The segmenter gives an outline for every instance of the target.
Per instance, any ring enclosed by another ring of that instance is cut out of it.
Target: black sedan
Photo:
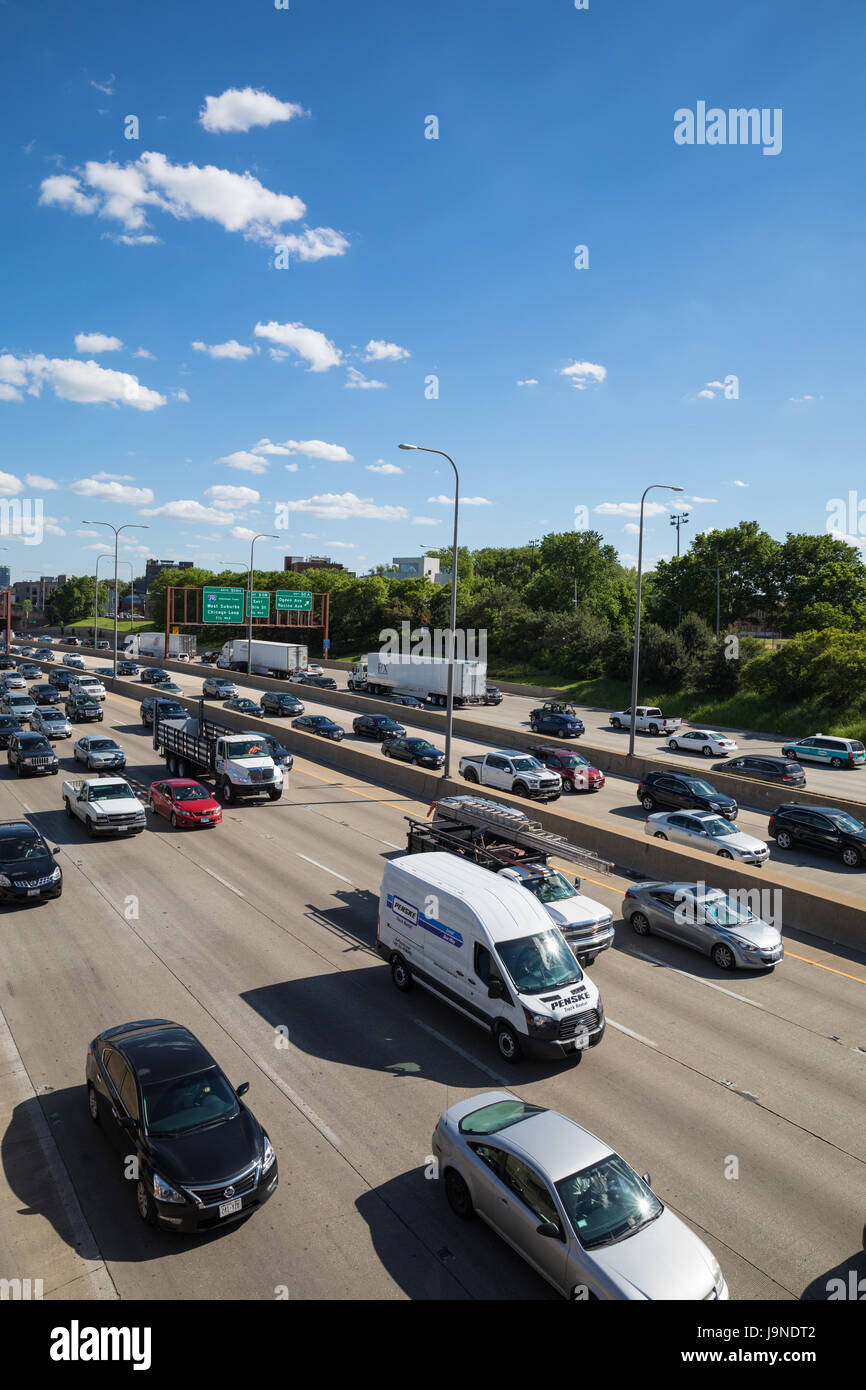
[[[137,1160],[136,1203],[139,1216],[148,1224],[187,1233],[211,1230],[252,1214],[272,1196],[279,1182],[275,1153],[266,1132],[240,1099],[250,1089],[247,1082],[234,1089],[212,1056],[186,1027],[157,1019],[128,1023],[108,1030],[94,1038],[88,1048],[85,1073],[90,1120],[103,1127],[111,1145]]]
[[[171,680],[171,674],[163,669],[156,667],[149,667],[142,670],[140,678],[143,683],[149,683],[158,684],[162,682],[167,682]]]
[[[382,751],[385,756],[404,761],[420,766],[437,769],[444,765],[444,753],[425,739],[417,737],[396,737],[383,742]]]
[[[403,726],[388,716],[375,714],[365,714],[356,717],[353,721],[353,731],[360,736],[380,740],[401,738],[405,736],[407,732]]]
[[[339,741],[344,738],[344,730],[332,720],[322,715],[305,715],[292,721],[292,727],[313,734]]]
[[[25,732],[19,720],[16,716],[9,714],[0,714],[0,749],[8,748],[11,738],[14,736]]]
[[[59,761],[51,742],[45,735],[35,732],[23,732],[10,738],[7,753],[8,766],[15,768],[19,778],[25,775],[36,775],[57,774],[59,770]]]
[[[229,710],[253,717],[260,718],[265,714],[261,705],[246,697],[237,696],[224,701],[222,708],[225,710]]]
[[[158,716],[161,721],[186,719],[188,715],[186,710],[175,700],[154,696],[144,698],[140,705],[140,716],[142,724],[147,727],[153,725],[154,710],[158,710]]]
[[[304,713],[304,704],[297,696],[287,692],[266,691],[262,695],[260,701],[262,709],[267,713],[275,715],[299,715]]]
[[[61,692],[55,685],[47,683],[38,683],[30,687],[30,695],[38,707],[62,704],[63,697]]]
[[[127,676],[133,676],[139,674],[139,668],[137,664],[131,661],[118,661],[117,666],[117,671],[118,675]]]
[[[103,711],[100,702],[93,697],[83,694],[72,694],[67,696],[66,702],[64,707],[67,718],[74,722],[87,722],[94,721],[101,722],[103,718]]]
[[[36,901],[60,897],[62,892],[62,872],[53,856],[61,851],[57,848],[52,852],[39,832],[26,821],[0,822],[0,902],[17,902]]]

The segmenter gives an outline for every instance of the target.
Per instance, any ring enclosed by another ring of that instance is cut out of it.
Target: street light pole
[[[94,612],[94,629],[93,638],[95,651],[98,634],[98,583],[99,561],[111,552],[102,552],[97,557],[95,572],[95,589]]]
[[[251,542],[248,602],[249,607],[248,616],[248,653],[247,674],[251,676],[252,638],[253,576],[253,553],[256,540],[263,538],[280,539],[279,536],[266,533],[259,533],[252,538]]]
[[[114,558],[114,631],[113,666],[113,677],[117,677],[117,647],[118,625],[118,545],[120,532],[126,529],[150,529],[149,525],[145,524],[127,523],[117,527],[110,523],[99,521],[92,522],[85,520],[83,525],[102,525],[113,531],[115,536]],[[97,599],[98,597],[98,578],[97,580]],[[98,556],[97,563],[97,577],[98,573]],[[94,634],[94,644],[97,639]]]
[[[629,750],[630,758],[634,754],[639,658],[641,610],[642,566],[642,547],[645,499],[649,491],[659,488],[680,492],[684,490],[681,486],[654,484],[648,486],[642,494],[640,506],[639,541],[635,627],[631,695]]]
[[[454,522],[453,533],[449,636],[449,658],[447,682],[446,713],[445,757],[442,776],[447,779],[450,775],[451,753],[453,722],[454,664],[455,659],[458,546],[459,476],[456,465],[451,457],[442,451],[406,443],[398,445],[400,449],[429,452],[445,458],[451,465],[454,471],[455,481]]]

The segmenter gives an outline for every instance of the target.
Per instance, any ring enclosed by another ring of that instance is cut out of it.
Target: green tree
[[[790,635],[823,627],[849,630],[863,627],[866,610],[866,569],[856,548],[835,536],[826,533],[817,535],[788,533],[785,542],[779,547],[772,573],[772,582],[780,601],[780,623],[782,631]]]

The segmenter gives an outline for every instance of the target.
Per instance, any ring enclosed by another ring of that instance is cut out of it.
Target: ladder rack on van
[[[545,855],[554,854],[565,860],[598,873],[612,874],[613,862],[601,859],[596,852],[583,849],[570,843],[563,836],[544,830],[538,821],[532,821],[522,813],[483,798],[459,795],[440,799],[431,806],[431,811],[435,808],[440,815],[457,825],[468,826],[502,835],[518,847]]]

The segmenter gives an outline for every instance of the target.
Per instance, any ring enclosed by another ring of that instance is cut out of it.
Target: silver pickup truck
[[[546,768],[532,755],[511,750],[477,755],[466,755],[459,760],[459,772],[468,782],[496,788],[535,800],[546,801],[557,799],[562,793],[562,780],[559,774]]]
[[[637,706],[635,710],[635,730],[656,736],[662,733],[670,734],[679,729],[682,722],[680,718],[664,717],[660,708]],[[609,718],[610,725],[615,729],[630,728],[632,711],[630,707],[624,711],[612,713]]]

